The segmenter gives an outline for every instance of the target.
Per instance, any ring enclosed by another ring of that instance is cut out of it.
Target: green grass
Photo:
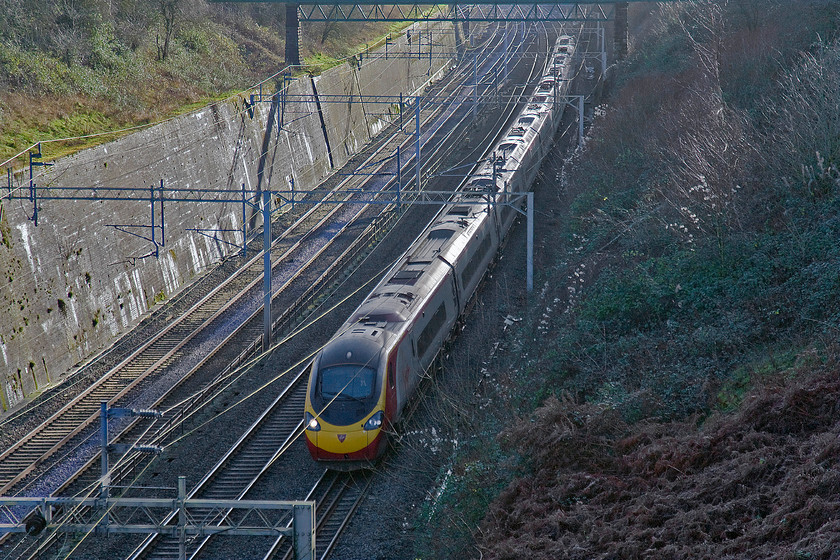
[[[254,23],[238,21],[239,27],[230,29],[221,22],[183,26],[180,36],[175,37],[170,58],[162,63],[155,60],[154,44],[147,44],[135,50],[126,49],[114,35],[94,36],[91,66],[65,62],[51,53],[24,49],[12,43],[0,43],[0,74],[7,72],[12,86],[0,95],[0,163],[38,143],[73,137],[72,141],[50,142],[41,146],[45,161],[53,160],[131,133],[123,130],[158,122],[199,109],[213,102],[225,99],[268,77],[274,68],[279,71],[283,61],[274,54],[283,37]],[[357,28],[338,26],[338,39],[320,46],[322,51],[306,58],[307,73],[320,73],[345,61],[344,54],[383,44],[387,35],[406,27],[406,23],[391,24],[373,24]],[[229,56],[221,56],[206,45],[228,45]],[[19,169],[25,166],[25,154],[10,166]]]

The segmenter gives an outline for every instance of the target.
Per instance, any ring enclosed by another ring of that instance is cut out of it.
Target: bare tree
[[[169,49],[172,37],[173,37],[178,16],[180,15],[180,0],[159,0],[158,4],[163,21],[163,43],[161,46],[161,38],[159,33],[156,37],[157,51],[157,57],[159,61],[165,61],[169,53]]]
[[[742,226],[739,206],[732,202],[749,178],[749,164],[761,158],[755,147],[755,134],[748,118],[725,102],[721,80],[721,70],[725,56],[727,1],[698,0],[687,5],[668,7],[692,49],[697,70],[685,74],[681,81],[685,94],[677,99],[668,112],[673,116],[669,119],[670,139],[667,149],[662,151],[663,171],[668,180],[658,191],[659,197],[672,211],[665,214],[666,227],[690,243],[698,233],[715,236],[722,261],[726,260],[725,241],[731,231]]]
[[[829,45],[823,45],[814,53],[804,53],[800,64],[788,72],[781,80],[779,101],[771,106],[769,111],[775,124],[775,138],[777,145],[779,172],[785,175],[801,173],[803,180],[810,183],[814,165],[824,168],[838,165],[840,158],[840,79],[840,41]]]
[[[680,27],[695,53],[705,81],[702,85],[708,88],[704,95],[711,94],[715,96],[715,101],[718,106],[723,107],[723,98],[721,84],[721,60],[723,52],[724,35],[726,31],[725,18],[728,0],[697,0],[687,5],[670,6],[666,7],[674,13],[674,19]]]

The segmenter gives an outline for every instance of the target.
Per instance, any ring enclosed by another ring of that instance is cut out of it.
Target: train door
[[[407,335],[403,337],[396,350],[396,373],[395,377],[396,385],[397,416],[400,417],[414,386],[414,379],[420,377],[415,373],[419,368],[419,363],[415,355],[413,342],[411,336]]]

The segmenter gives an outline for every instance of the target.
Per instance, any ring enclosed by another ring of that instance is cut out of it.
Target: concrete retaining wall
[[[154,257],[154,245],[139,236],[151,236],[150,224],[152,211],[148,187],[211,189],[287,190],[292,179],[297,189],[315,188],[335,167],[339,167],[397,114],[392,104],[324,103],[320,113],[313,93],[361,93],[365,95],[412,95],[450,66],[442,54],[455,54],[451,24],[433,25],[433,59],[406,58],[406,52],[417,52],[416,38],[429,24],[413,25],[411,48],[404,36],[388,47],[389,57],[385,58],[383,48],[358,64],[339,65],[316,78],[301,78],[289,83],[288,94],[309,96],[311,101],[285,105],[267,102],[250,105],[244,97],[213,105],[121,139],[54,162],[54,166],[40,169],[35,181],[40,187],[83,187],[83,193],[105,198],[113,187],[140,189],[137,201],[76,200],[70,201],[44,200],[40,202],[37,227],[33,221],[33,202],[0,198],[0,412],[10,409],[57,380],[137,324],[150,309],[242,245],[242,202],[164,202],[164,231],[154,231],[158,242],[164,232],[164,245]],[[28,176],[20,171],[13,176],[13,186],[28,192]],[[261,226],[260,214],[250,209],[245,218],[250,228]],[[160,225],[160,202],[154,206],[155,223]],[[205,236],[193,230],[229,230]],[[428,38],[420,50],[428,56]]]

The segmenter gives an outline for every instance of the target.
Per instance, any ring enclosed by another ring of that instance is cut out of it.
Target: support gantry
[[[520,22],[589,22],[613,20],[614,3],[586,3],[558,0],[539,0],[527,2],[506,2],[486,1],[443,4],[430,8],[430,4],[407,3],[384,4],[380,3],[362,4],[352,2],[308,1],[304,0],[300,4],[300,21],[388,21],[392,22],[411,21],[497,21]]]
[[[412,2],[382,3],[361,3],[345,0],[322,1],[314,0],[304,0],[297,3],[286,3],[286,36],[285,57],[286,65],[300,66],[300,22],[346,21],[351,22],[383,21],[388,22],[423,21],[463,21],[467,34],[470,21],[546,22],[615,22],[614,44],[617,58],[623,58],[627,54],[628,36],[628,4],[645,0],[628,0],[621,2],[602,2],[598,3],[555,0],[505,1],[491,0],[474,0],[469,3],[452,3],[433,6]],[[229,2],[277,2],[280,0],[215,0]],[[661,2],[679,0],[657,0]]]
[[[623,59],[628,54],[628,38],[629,34],[628,27],[628,2],[620,2],[615,5],[614,46],[615,57],[619,60]]]
[[[106,535],[129,534],[165,535],[179,538],[180,543],[197,536],[217,535],[225,536],[268,537],[286,536],[292,543],[294,558],[298,560],[311,560],[315,559],[315,501],[301,501],[215,500],[187,498],[185,479],[179,476],[177,498],[106,497],[0,497],[0,533],[26,533],[34,537],[44,531],[70,533],[85,535],[93,533]],[[170,525],[160,522],[160,512],[169,510],[175,523]],[[186,559],[186,548],[181,545],[178,558]],[[239,514],[235,519],[227,514],[234,510]]]
[[[298,66],[301,64],[300,55],[300,21],[298,15],[300,4],[286,3],[285,45],[285,63],[289,66]]]

